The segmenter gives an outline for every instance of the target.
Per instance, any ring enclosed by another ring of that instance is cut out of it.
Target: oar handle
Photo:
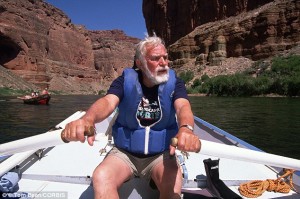
[[[171,139],[171,141],[170,145],[174,147],[177,147],[178,143],[178,138],[174,137]]]
[[[178,138],[174,137],[172,139],[171,137],[170,145],[176,148],[177,148],[178,144]],[[199,139],[198,138],[199,142],[199,149],[196,151],[193,152],[199,153],[201,148],[201,143]]]
[[[84,136],[90,137],[95,135],[96,133],[95,128],[92,126],[87,126],[85,127]],[[67,143],[71,142],[70,141],[66,139],[64,131],[64,129],[61,133],[61,138],[63,142]]]
[[[90,137],[95,135],[96,133],[96,131],[94,127],[92,126],[87,126],[89,127],[85,127],[85,130],[84,135]]]

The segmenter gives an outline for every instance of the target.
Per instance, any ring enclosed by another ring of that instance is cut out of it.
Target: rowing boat
[[[18,97],[18,99],[22,99],[24,103],[24,104],[39,105],[48,105],[51,98],[51,95],[49,94],[43,94],[35,97],[27,96],[22,97]]]
[[[110,134],[112,124],[114,120],[114,114],[96,125],[96,141],[92,147],[86,143],[75,142],[65,143],[60,140],[60,133],[67,123],[83,116],[86,112],[78,111],[60,123],[53,129],[43,134],[7,143],[0,145],[0,177],[10,173],[18,173],[20,178],[11,194],[24,197],[43,196],[48,197],[53,196],[61,198],[93,198],[92,175],[94,169],[103,159],[108,151],[112,148],[113,144]],[[283,168],[300,170],[300,161],[295,159],[266,153],[251,145],[195,116],[195,133],[201,138],[202,146],[200,153],[188,153],[176,150],[176,152],[183,174],[183,185],[182,190],[183,198],[230,198],[223,195],[226,191],[235,194],[242,198],[248,198],[241,194],[241,185],[248,184],[252,181],[264,182],[268,179],[276,179],[283,174]],[[143,179],[135,178],[123,184],[119,191],[120,198],[159,198],[158,190],[149,186]],[[296,191],[300,189],[300,180],[299,173],[290,174],[294,188],[285,193],[270,191],[264,191],[258,198],[300,198],[300,194]],[[2,196],[12,196],[4,192]],[[210,169],[215,173],[210,173]]]

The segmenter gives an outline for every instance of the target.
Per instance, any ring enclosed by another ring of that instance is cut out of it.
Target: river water
[[[294,158],[300,159],[300,98],[259,98],[203,97],[190,97],[191,102],[194,114],[199,117],[220,128],[267,152]],[[49,105],[40,106],[23,104],[23,102],[15,97],[0,97],[0,143],[6,142],[46,132],[49,129],[54,126],[73,113],[78,110],[85,110],[100,96],[85,96],[81,95],[73,96],[52,96]]]

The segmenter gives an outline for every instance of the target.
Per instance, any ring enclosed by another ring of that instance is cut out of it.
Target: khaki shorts
[[[133,173],[132,178],[135,177],[145,178],[145,180],[149,181],[151,180],[151,176],[152,170],[154,166],[166,159],[171,159],[177,162],[176,157],[176,155],[170,157],[169,150],[166,151],[162,153],[148,157],[137,157],[128,152],[124,150],[113,147],[109,153],[108,152],[107,156],[111,156],[112,155],[117,157],[121,159],[128,165],[132,172]]]

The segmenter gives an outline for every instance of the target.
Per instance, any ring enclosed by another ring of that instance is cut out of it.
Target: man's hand
[[[177,143],[170,144],[170,155],[174,155],[175,154],[176,146],[178,150],[190,152],[194,152],[198,153],[200,151],[201,147],[201,143],[198,136],[193,133],[187,131],[182,129],[182,131],[180,128],[180,130],[176,136],[174,137],[177,139]]]
[[[83,143],[86,139],[85,137],[85,133],[90,126],[95,126],[92,124],[84,119],[78,119],[67,124],[64,130],[63,131],[62,136],[65,140],[70,141],[79,141]],[[90,135],[87,137],[88,143],[91,147],[92,146],[95,139],[95,133],[94,135]]]

